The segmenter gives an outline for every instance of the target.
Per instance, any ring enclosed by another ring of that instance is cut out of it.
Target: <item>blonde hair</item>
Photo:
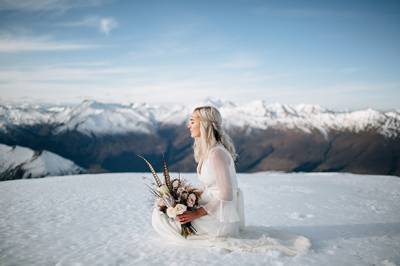
[[[200,123],[200,137],[195,139],[193,146],[194,152],[194,158],[197,163],[202,162],[207,156],[210,149],[219,143],[221,143],[227,150],[231,154],[233,161],[236,161],[238,157],[233,142],[229,136],[222,127],[222,118],[220,113],[217,108],[210,106],[202,106],[194,108],[193,112],[199,113]]]

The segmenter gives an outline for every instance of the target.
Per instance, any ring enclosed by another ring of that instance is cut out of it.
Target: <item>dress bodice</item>
[[[202,184],[202,189],[207,190],[217,197],[220,190],[217,183],[217,178],[221,179],[221,174],[228,175],[229,179],[222,179],[222,185],[233,191],[232,194],[237,191],[238,186],[237,183],[236,172],[233,160],[230,154],[222,144],[218,144],[210,149],[209,154],[211,154],[217,150],[218,148],[219,152],[223,152],[226,160],[217,160],[211,161],[215,158],[212,156],[208,156],[203,162],[201,166],[201,172],[198,171],[198,177]]]
[[[221,144],[217,144],[209,150],[207,158],[203,161],[200,174],[198,171],[198,177],[202,184],[202,188],[203,192],[199,200],[199,205],[205,209],[208,215],[215,218],[217,221],[225,223],[231,223],[240,221],[238,210],[238,196],[239,192],[238,187],[236,173],[232,157],[226,148]]]

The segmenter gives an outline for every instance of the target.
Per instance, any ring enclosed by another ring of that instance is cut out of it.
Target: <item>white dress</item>
[[[206,159],[203,164],[198,166],[198,176],[202,184],[202,188],[203,192],[199,201],[199,205],[207,211],[207,215],[201,217],[191,222],[197,231],[196,235],[189,236],[186,240],[180,233],[181,229],[180,222],[169,218],[155,207],[152,214],[152,225],[154,229],[159,235],[170,243],[185,245],[204,246],[222,248],[229,251],[239,251],[264,252],[276,250],[288,255],[296,255],[300,253],[304,253],[310,246],[309,240],[303,237],[284,237],[287,239],[283,240],[271,238],[269,234],[265,232],[261,232],[258,228],[245,228],[244,203],[243,191],[238,186],[235,167],[233,160],[230,154],[223,145],[219,143],[211,148]]]

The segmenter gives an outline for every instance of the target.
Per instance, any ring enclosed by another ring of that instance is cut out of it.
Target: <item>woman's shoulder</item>
[[[227,151],[223,144],[219,143],[216,144],[209,149],[209,154],[220,153],[226,151]]]
[[[229,162],[230,156],[230,154],[228,150],[220,143],[219,143],[210,148],[208,157],[212,160],[223,160],[227,162]]]

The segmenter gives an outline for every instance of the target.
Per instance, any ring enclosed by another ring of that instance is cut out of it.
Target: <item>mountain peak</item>
[[[207,96],[209,97],[204,98],[202,102],[200,102],[204,105],[209,105],[213,106],[217,108],[231,107],[235,107],[236,105],[236,104],[230,101],[225,100],[215,97]]]
[[[303,112],[313,114],[322,113],[327,111],[328,110],[324,108],[319,105],[315,104],[297,104],[294,108],[299,112]]]

